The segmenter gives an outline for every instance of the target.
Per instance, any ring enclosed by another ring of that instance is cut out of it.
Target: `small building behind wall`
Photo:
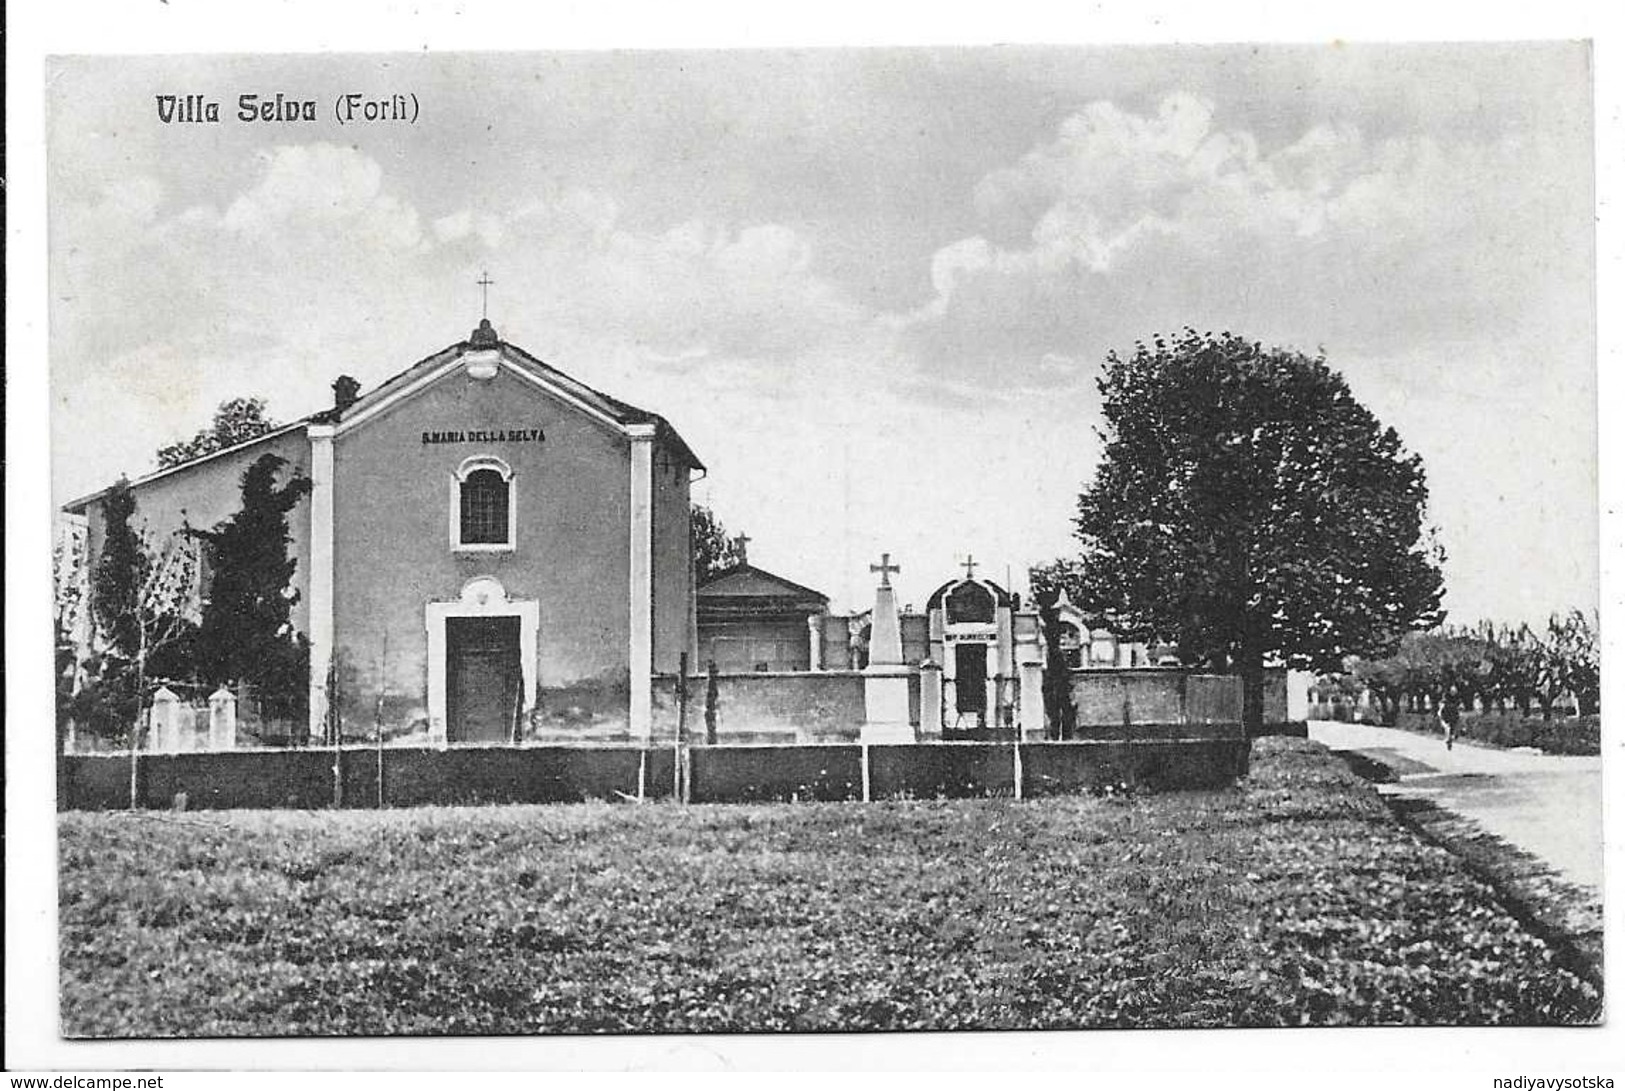
[[[696,597],[699,661],[693,669],[704,670],[713,661],[722,672],[774,672],[815,670],[821,663],[828,599],[824,594],[742,561],[701,584]]]

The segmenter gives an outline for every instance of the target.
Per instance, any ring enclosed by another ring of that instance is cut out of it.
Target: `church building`
[[[339,378],[332,407],[244,443],[134,481],[138,520],[156,541],[187,527],[210,528],[240,508],[240,476],[259,457],[274,453],[313,487],[289,516],[295,571],[293,625],[310,640],[310,733],[318,738],[336,715],[348,737],[370,737],[379,711],[392,733],[418,734],[437,744],[515,741],[552,724],[598,728],[605,737],[647,738],[651,730],[652,675],[676,672],[683,652],[696,653],[696,605],[689,525],[690,481],[704,467],[680,435],[661,417],[592,389],[507,342],[484,319],[473,333],[363,394],[353,379]],[[86,526],[88,557],[101,554],[103,491],[65,506]]]

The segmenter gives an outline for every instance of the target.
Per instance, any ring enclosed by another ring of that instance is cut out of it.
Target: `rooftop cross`
[[[495,282],[490,279],[487,271],[482,271],[482,277],[476,282],[482,289],[482,320],[488,319],[488,289]]]
[[[973,555],[968,554],[962,564],[966,571],[966,579],[974,579],[974,571],[978,563],[974,559]]]
[[[900,566],[891,564],[889,551],[882,554],[881,560],[878,565],[872,563],[869,567],[871,572],[878,572],[881,576],[881,587],[890,587],[889,574],[900,572]]]

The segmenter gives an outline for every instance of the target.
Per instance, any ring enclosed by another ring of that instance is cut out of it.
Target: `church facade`
[[[468,338],[435,353],[364,394],[347,377],[336,381],[334,406],[265,436],[133,482],[138,517],[152,538],[216,524],[239,508],[242,471],[266,453],[311,480],[311,490],[290,515],[296,600],[291,621],[311,644],[309,727],[318,738],[335,719],[350,737],[369,737],[380,716],[392,733],[424,735],[435,744],[505,742],[553,725],[598,729],[607,737],[647,738],[651,728],[652,675],[677,671],[682,654],[696,650],[695,593],[689,527],[690,480],[703,466],[681,436],[661,417],[592,389],[507,342],[485,320]],[[100,555],[103,492],[65,506],[86,527],[88,556]]]

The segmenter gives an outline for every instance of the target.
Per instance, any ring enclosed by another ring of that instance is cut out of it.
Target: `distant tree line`
[[[1577,610],[1553,615],[1544,626],[1512,625],[1483,621],[1471,627],[1450,627],[1405,635],[1394,654],[1380,658],[1350,658],[1343,673],[1325,677],[1316,689],[1322,697],[1356,698],[1365,691],[1384,724],[1393,724],[1401,711],[1427,711],[1453,701],[1462,708],[1501,712],[1516,711],[1528,718],[1537,707],[1543,719],[1551,720],[1555,708],[1570,696],[1580,715],[1596,715],[1600,709],[1600,668],[1598,630],[1596,616]]]

